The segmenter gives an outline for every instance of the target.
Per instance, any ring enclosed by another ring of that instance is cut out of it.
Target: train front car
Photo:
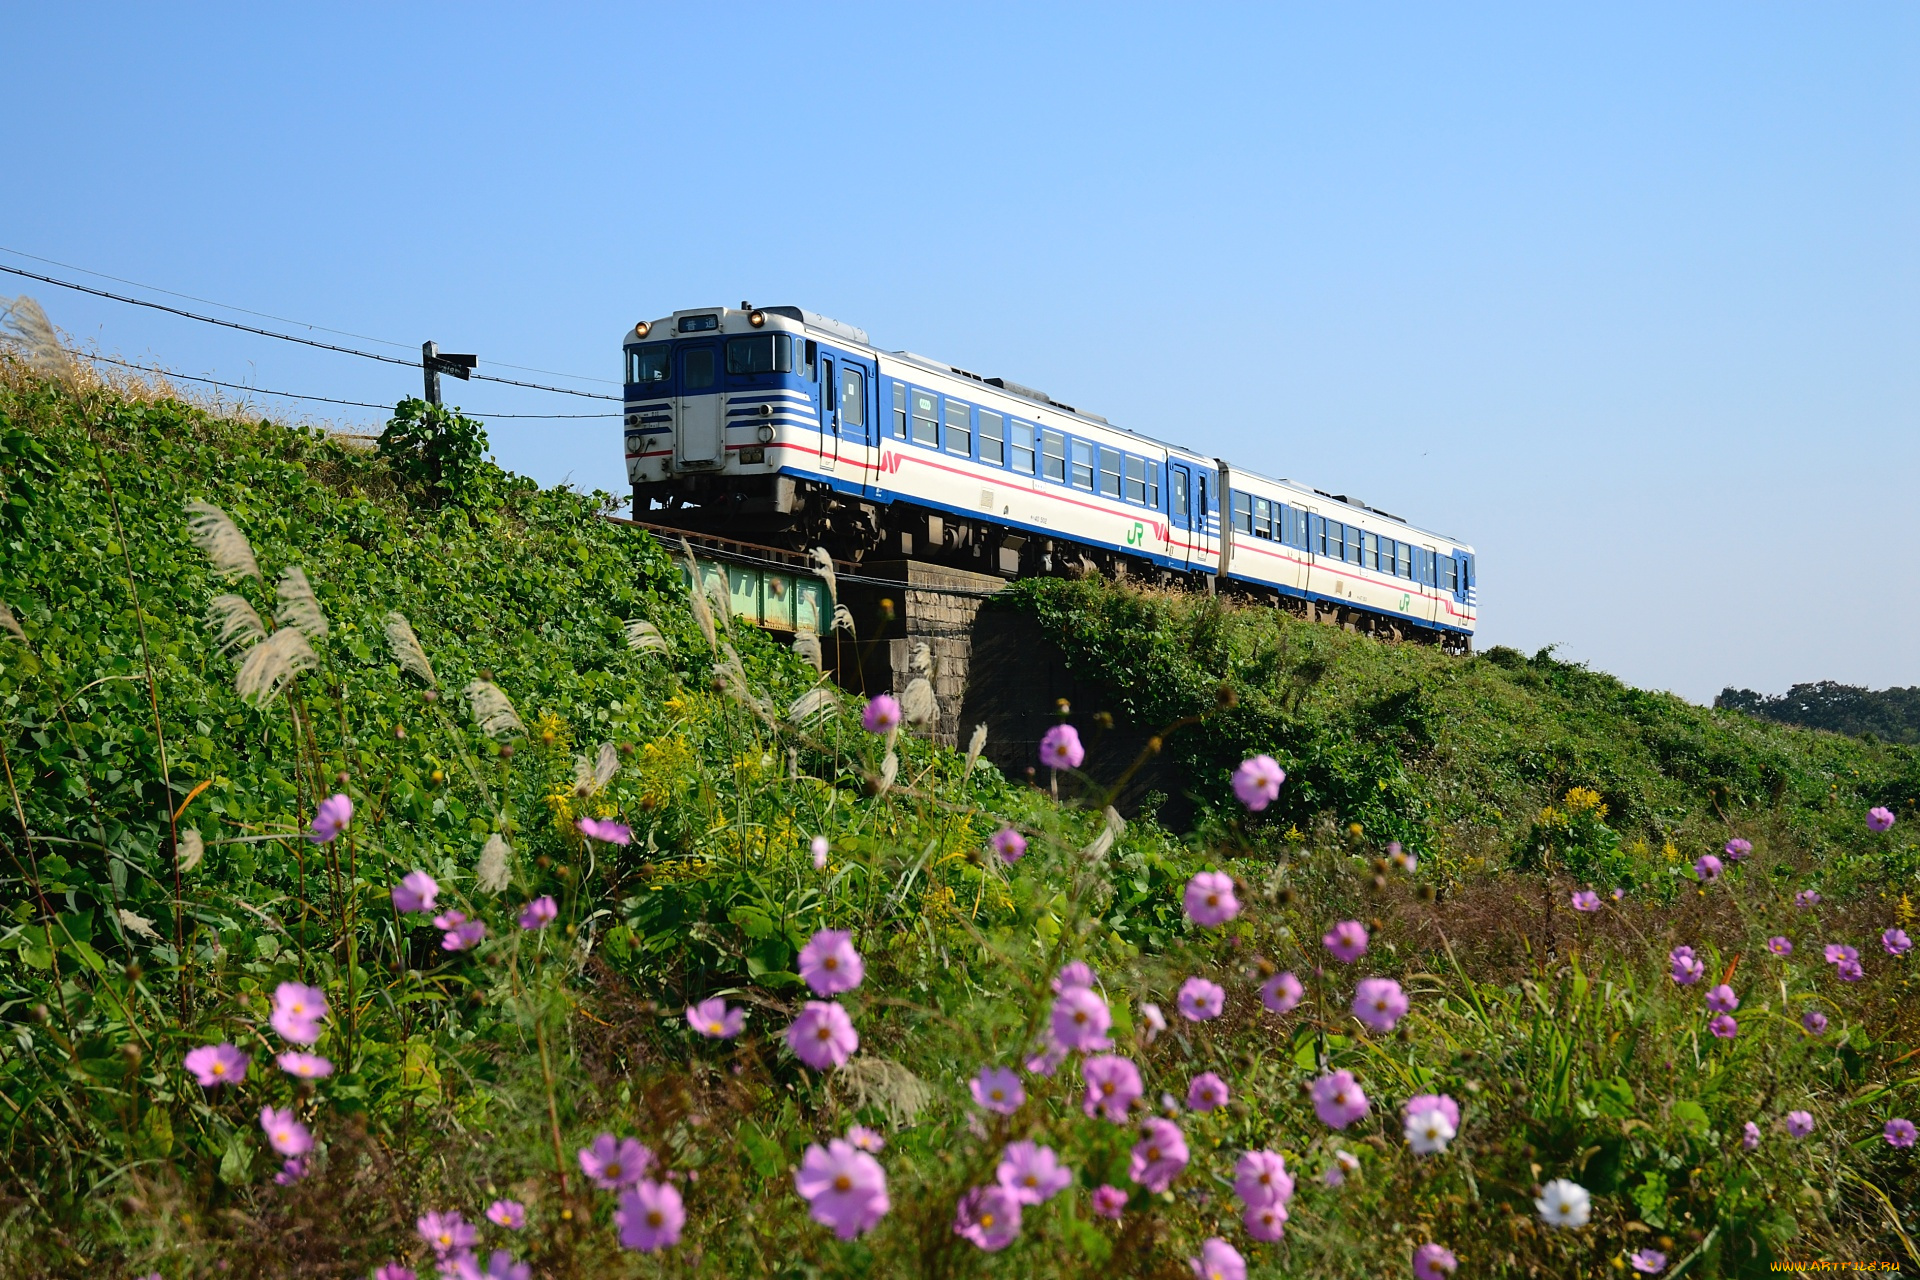
[[[863,331],[793,307],[693,309],[637,325],[625,335],[626,458],[636,517],[712,534],[781,542],[825,541],[831,518],[843,529],[874,524],[871,504],[862,501],[873,475],[874,366]]]

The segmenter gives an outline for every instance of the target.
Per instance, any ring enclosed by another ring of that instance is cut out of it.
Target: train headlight
[[[774,427],[770,424],[762,424],[758,429],[756,434],[761,443],[771,443],[775,436]]]
[[[750,313],[748,318],[749,322],[752,327],[759,328],[763,326],[766,320],[766,315],[764,311],[760,310],[755,310]]]
[[[635,329],[636,337],[645,338],[650,331],[650,323],[643,321],[636,324]]]

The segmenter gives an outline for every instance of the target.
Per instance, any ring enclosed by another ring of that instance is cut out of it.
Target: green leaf
[[[1673,1103],[1672,1112],[1674,1121],[1684,1130],[1694,1136],[1704,1136],[1709,1127],[1709,1119],[1705,1110],[1700,1104],[1691,1100],[1680,1100]]]
[[[773,1179],[781,1173],[785,1164],[784,1152],[778,1144],[762,1133],[754,1123],[750,1121],[741,1124],[736,1133],[737,1142],[754,1171],[764,1179]]]
[[[253,1147],[245,1130],[234,1130],[229,1135],[219,1167],[219,1178],[231,1186],[242,1186],[249,1181],[254,1154]]]

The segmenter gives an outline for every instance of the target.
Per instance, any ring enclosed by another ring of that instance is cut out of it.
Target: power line
[[[366,407],[391,411],[395,406],[383,403],[364,402],[300,393],[291,393],[151,368],[112,357],[89,353],[79,353],[86,359],[110,363],[168,380],[181,379],[257,394],[359,407]],[[456,409],[460,413],[479,419],[515,418],[526,419],[601,419],[622,417],[619,413],[601,414],[528,414],[524,413],[498,414]]]
[[[0,246],[1,252],[155,292],[249,315],[295,325],[312,330],[330,333],[408,350],[413,348],[410,344],[332,328],[167,289],[6,247]],[[617,386],[613,380],[494,361],[501,367]]]
[[[152,309],[197,321],[299,344],[411,368],[421,368],[421,362],[346,347],[309,338],[267,330],[233,321],[194,313],[158,302],[126,296],[10,266],[0,264],[0,271],[111,300]],[[474,373],[472,379],[587,398],[620,401],[622,397],[557,387]]]

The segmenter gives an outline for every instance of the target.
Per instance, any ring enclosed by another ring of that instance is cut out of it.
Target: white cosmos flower
[[[1445,1113],[1436,1108],[1407,1116],[1405,1124],[1405,1137],[1414,1152],[1421,1155],[1437,1154],[1444,1152],[1449,1142],[1456,1136],[1456,1132]]]
[[[1591,1207],[1591,1198],[1586,1189],[1566,1179],[1556,1179],[1545,1186],[1542,1196],[1535,1200],[1536,1207],[1544,1221],[1551,1226],[1572,1229],[1583,1227],[1588,1223]]]

